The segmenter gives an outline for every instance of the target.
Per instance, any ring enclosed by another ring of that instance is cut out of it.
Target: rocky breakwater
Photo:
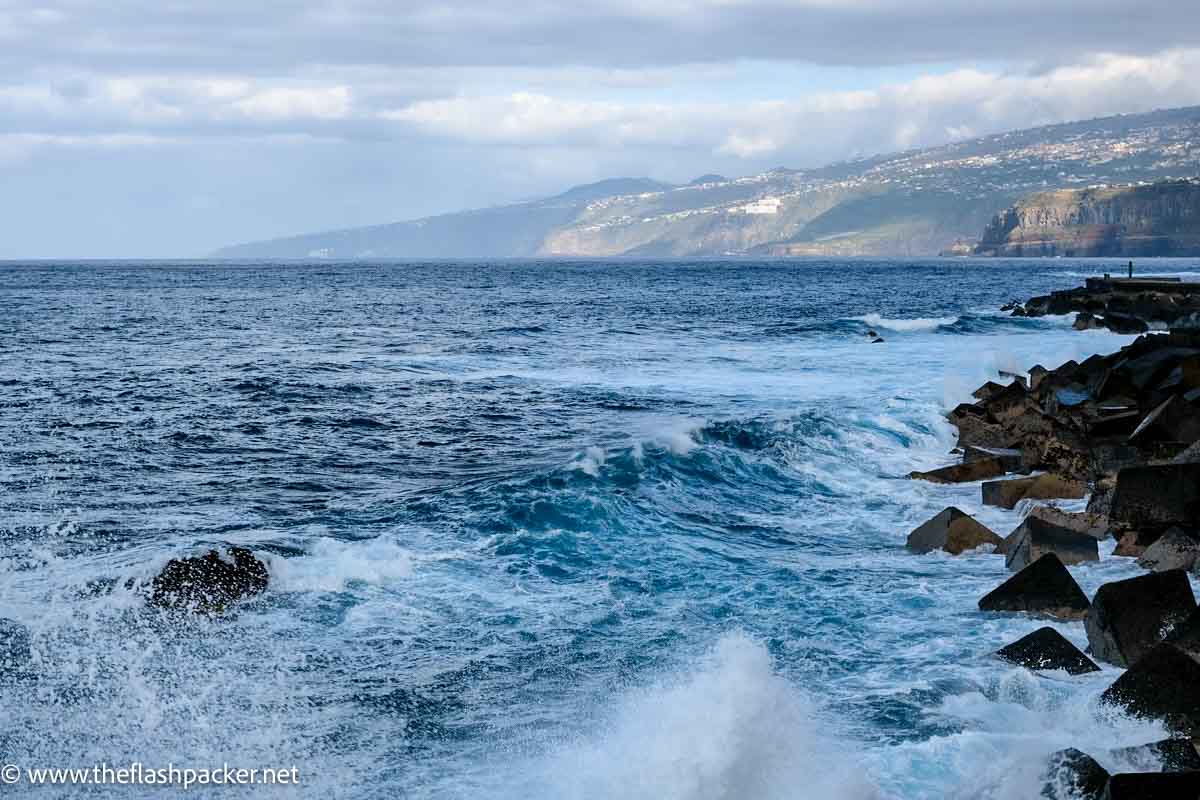
[[[1133,334],[1146,332],[1152,329],[1167,329],[1200,328],[1200,283],[1186,282],[1170,277],[1105,277],[1088,279],[1085,286],[1035,297],[1022,304],[1014,303],[1004,308],[1016,316],[1035,317],[1076,313],[1075,327],[1079,329],[1104,328],[1120,333]]]
[[[1038,627],[996,652],[996,658],[1034,670],[1060,670],[1073,677],[1098,670],[1098,662],[1125,670],[1103,694],[1100,701],[1132,715],[1161,721],[1172,733],[1171,739],[1122,751],[1121,763],[1145,764],[1145,771],[1110,775],[1093,756],[1071,749],[1052,754],[1045,771],[1045,797],[1200,797],[1200,615],[1187,573],[1200,573],[1200,331],[1193,326],[1192,308],[1200,308],[1200,287],[1174,283],[1170,296],[1127,284],[1114,293],[1104,281],[1091,292],[1077,290],[1031,301],[1033,313],[1066,313],[1088,303],[1101,303],[1092,310],[1105,319],[1114,302],[1140,324],[1183,322],[1166,332],[1144,334],[1114,353],[1066,363],[1051,369],[1036,364],[1026,375],[1008,375],[1010,383],[987,382],[947,416],[958,431],[958,463],[908,477],[938,483],[979,482],[982,504],[1025,512],[1014,530],[1001,537],[957,508],[948,508],[909,535],[908,548],[921,553],[935,548],[955,555],[971,550],[1001,554],[1013,575],[979,600],[979,612],[1015,614],[1076,626],[1089,643],[1085,654],[1054,628]],[[1100,559],[1099,541],[1118,538],[1112,557],[1129,557],[1147,571],[1143,576],[1104,584],[1090,599],[1071,575],[1071,567]],[[1070,498],[1087,510],[1066,511],[1052,502]]]

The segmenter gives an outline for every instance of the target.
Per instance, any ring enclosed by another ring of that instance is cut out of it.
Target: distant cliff
[[[1200,180],[1170,180],[1144,185],[1046,191],[1029,195],[996,216],[987,227],[975,251],[976,256],[1066,256],[1071,257],[1130,256],[1200,256]]]
[[[711,173],[679,186],[636,177],[603,181],[540,200],[401,222],[235,245],[215,254],[226,258],[401,258],[591,257],[794,256],[925,256],[967,253],[987,226],[989,249],[1002,253],[1055,254],[1078,251],[1071,208],[1099,205],[1100,201],[1053,200],[1042,203],[1057,210],[1042,223],[1031,205],[1002,211],[1032,193],[1092,185],[1159,181],[1200,173],[1200,106],[1077,122],[994,135],[937,147],[801,170],[781,168],[734,179]],[[1095,229],[1083,237],[1119,238],[1126,247],[1144,233],[1168,233],[1158,221],[1147,229],[1125,202],[1114,202],[1105,214],[1129,219],[1122,231]],[[1134,254],[1178,251],[1177,236],[1145,240]],[[1163,199],[1164,209],[1144,211],[1146,218],[1168,220],[1173,199]]]

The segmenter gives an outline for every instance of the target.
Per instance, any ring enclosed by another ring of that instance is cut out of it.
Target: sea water
[[[956,436],[943,415],[989,378],[1115,350],[1131,337],[1072,330],[1070,317],[1014,318],[998,311],[1003,302],[1074,285],[1117,265],[1094,261],[780,261],[776,262],[222,263],[0,264],[0,614],[29,628],[32,654],[22,671],[0,677],[0,760],[23,767],[297,766],[301,787],[243,787],[243,795],[344,798],[1028,798],[1038,793],[1046,755],[1072,745],[1119,769],[1117,748],[1163,737],[1159,725],[1128,719],[1097,703],[1117,669],[1078,677],[1018,669],[989,655],[1045,621],[977,611],[976,600],[1007,577],[1002,557],[989,553],[912,555],[903,548],[909,530],[952,504],[1006,535],[1027,511],[981,507],[979,485],[947,486],[907,480],[907,472],[949,464]],[[228,542],[251,547],[269,563],[270,590],[221,619],[172,620],[146,610],[141,587],[171,558]],[[1140,572],[1128,559],[1111,557],[1111,541],[1098,563],[1071,568],[1084,590]],[[53,796],[163,797],[162,787],[55,787]],[[1075,644],[1086,644],[1080,623],[1052,623]],[[236,787],[192,787],[191,797],[225,797]],[[1194,272],[1193,262],[1156,263],[1158,272]]]

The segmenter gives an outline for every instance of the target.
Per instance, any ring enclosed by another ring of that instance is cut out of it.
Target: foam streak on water
[[[1004,535],[1024,513],[980,507],[978,486],[940,486],[905,480],[907,472],[947,464],[954,439],[943,413],[996,373],[1114,350],[1128,337],[1070,330],[1070,318],[1014,319],[990,311],[1009,299],[1065,287],[1111,263],[1040,262],[600,264],[0,265],[0,613],[29,627],[33,654],[23,674],[0,677],[0,750],[6,763],[86,767],[94,763],[298,765],[304,786],[264,796],[575,798],[1019,798],[1037,793],[1041,757],[1072,745],[1120,768],[1114,749],[1162,736],[1158,727],[1112,715],[1095,702],[1117,671],[1088,676],[1036,675],[998,663],[987,654],[1043,623],[1019,617],[979,614],[975,601],[1008,575],[991,553],[913,556],[902,549],[908,531],[952,503]],[[182,626],[146,611],[138,590],[170,557],[220,542],[244,544],[265,554],[272,589],[227,619]],[[1087,592],[1137,569],[1112,556],[1072,570]],[[1083,645],[1081,626],[1061,624],[1067,637]]]

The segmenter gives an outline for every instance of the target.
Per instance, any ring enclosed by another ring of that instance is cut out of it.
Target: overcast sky
[[[1200,3],[1188,0],[633,0],[386,2],[379,0],[0,0],[0,258],[194,256],[240,241],[396,220],[544,195],[604,177],[643,176],[682,182],[708,171],[740,176],[778,165],[800,167],[1050,122],[1200,103]]]

